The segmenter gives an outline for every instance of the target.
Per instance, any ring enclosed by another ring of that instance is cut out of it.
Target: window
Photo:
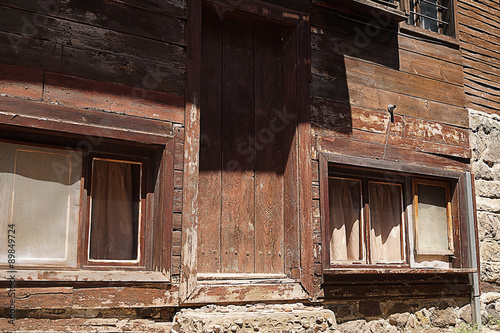
[[[461,216],[460,205],[464,205],[463,177],[460,172],[439,170],[427,167],[407,166],[392,162],[381,161],[367,162],[363,159],[336,156],[332,154],[320,154],[320,187],[324,241],[323,262],[325,269],[335,271],[347,269],[447,269],[468,269],[466,230],[466,216]]]
[[[29,142],[0,141],[0,229],[3,235],[7,235],[7,229],[15,229],[15,244],[16,268],[73,269],[78,268],[99,269],[111,266],[123,269],[148,270],[160,270],[165,263],[163,250],[154,250],[153,237],[162,243],[166,216],[163,216],[165,205],[159,196],[165,186],[166,161],[165,146],[122,142],[98,138],[81,140],[75,139],[62,139],[63,145],[59,146]],[[8,267],[8,247],[0,247],[0,266]],[[37,136],[37,142],[52,141],[61,142],[61,138]],[[86,149],[76,148],[82,146]]]
[[[328,230],[330,254],[330,264],[401,264],[405,262],[406,255],[405,236],[405,227],[403,213],[403,196],[402,183],[361,177],[346,178],[337,176],[330,176],[328,181],[329,185],[329,217]]]
[[[451,208],[449,189],[449,185],[445,182],[441,182],[418,179],[413,179],[414,211],[414,220],[416,232],[416,254],[427,255],[453,254],[453,250]]]
[[[411,24],[437,33],[454,37],[453,14],[453,5],[452,0],[410,0],[410,10],[409,23]]]

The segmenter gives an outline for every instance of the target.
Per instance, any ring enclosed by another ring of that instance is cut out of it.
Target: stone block
[[[455,326],[457,323],[459,318],[457,310],[451,307],[448,308],[443,310],[435,310],[431,317],[432,325],[438,327],[444,328],[452,326]]]
[[[478,226],[478,235],[480,241],[487,239],[491,239],[500,240],[500,214],[496,214],[485,212],[477,212]]]
[[[493,283],[497,282],[497,279],[500,283],[500,263],[496,262],[486,261],[482,261],[481,264],[481,280],[484,281]]]
[[[338,325],[338,332],[341,333],[370,333],[371,329],[367,326],[367,322],[364,320],[355,320],[353,321],[349,321]]]
[[[477,209],[479,211],[483,211],[491,213],[500,213],[500,199],[495,199],[479,197],[476,197]]]
[[[475,187],[476,195],[478,195],[482,197],[491,198],[500,198],[500,181],[493,181],[479,180],[475,182]]]
[[[493,240],[486,239],[486,240],[481,241],[479,244],[481,260],[483,262],[500,262],[500,242]]]

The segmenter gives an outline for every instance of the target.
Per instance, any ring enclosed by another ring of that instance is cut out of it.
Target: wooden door
[[[294,131],[296,120],[293,103],[287,103],[287,95],[294,95],[295,81],[286,75],[286,56],[284,52],[287,31],[277,25],[260,21],[225,17],[223,21],[215,14],[204,13],[202,28],[202,72],[201,109],[198,253],[198,273],[250,273],[285,274],[286,220],[296,220],[295,208],[285,204],[285,195],[293,203],[295,199],[293,193],[293,176],[287,178],[287,174],[293,174],[296,161]]]

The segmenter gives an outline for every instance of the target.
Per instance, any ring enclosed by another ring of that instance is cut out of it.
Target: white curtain
[[[362,243],[361,208],[361,185],[360,181],[340,178],[329,178],[329,216],[330,236],[330,259],[332,262],[339,261],[358,261],[363,259]]]
[[[401,187],[396,184],[385,184],[369,182],[369,195],[370,217],[371,226],[370,231],[371,258],[372,262],[383,261],[399,261],[403,260],[402,251],[402,218],[401,195]]]

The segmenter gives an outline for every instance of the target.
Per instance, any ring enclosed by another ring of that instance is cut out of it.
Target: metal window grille
[[[451,0],[410,0],[410,12],[409,23],[437,33],[448,35],[452,35],[453,28],[451,27],[452,23],[452,4]]]

